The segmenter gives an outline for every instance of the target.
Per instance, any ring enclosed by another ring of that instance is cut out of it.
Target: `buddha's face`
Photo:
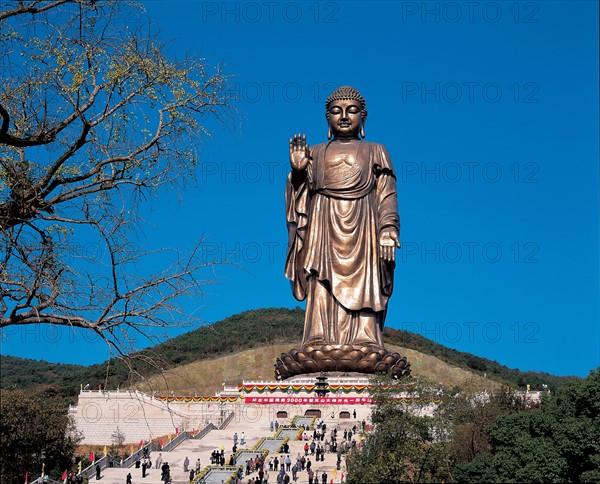
[[[360,102],[353,100],[341,100],[339,101],[334,101],[329,105],[328,118],[331,127],[331,131],[335,138],[357,138],[360,130],[361,124],[363,122],[361,112],[361,106]]]

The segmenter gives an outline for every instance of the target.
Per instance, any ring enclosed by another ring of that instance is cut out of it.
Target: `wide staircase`
[[[298,455],[304,455],[304,447],[305,441],[301,440],[304,432],[312,436],[315,417],[296,416],[292,419],[283,419],[277,430],[271,430],[271,421],[248,422],[241,418],[229,418],[225,428],[211,429],[199,438],[182,439],[175,448],[168,450],[155,450],[150,453],[152,467],[146,471],[146,477],[142,479],[142,469],[134,466],[119,468],[103,468],[101,480],[102,484],[125,483],[128,473],[131,473],[133,483],[161,484],[161,470],[156,468],[155,464],[160,454],[163,464],[168,462],[172,484],[190,484],[190,470],[196,468],[196,462],[200,459],[200,472],[193,477],[194,484],[219,484],[233,482],[241,468],[244,483],[258,477],[257,471],[246,475],[246,462],[262,455],[265,459],[265,469],[269,469],[266,464],[271,457],[277,456],[282,463],[289,454],[293,466]],[[344,476],[343,471],[336,468],[337,458],[336,454],[326,452],[324,461],[316,462],[314,456],[308,456],[312,461],[312,470],[318,472],[320,484],[323,470],[327,473],[327,483],[341,483]],[[343,428],[350,428],[358,421],[327,421],[327,437],[330,430],[337,425],[343,433]],[[215,450],[221,452],[222,448],[226,465],[210,465],[210,456]],[[235,455],[232,450],[234,433],[245,434],[245,442],[242,446],[239,440]],[[308,475],[306,471],[300,471],[296,483],[308,483]],[[277,483],[277,471],[269,471],[269,483]],[[282,447],[287,443],[289,447],[288,454],[281,454]],[[188,471],[184,471],[184,462],[187,458],[189,465]]]

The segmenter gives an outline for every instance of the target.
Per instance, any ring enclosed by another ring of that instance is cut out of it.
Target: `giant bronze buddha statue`
[[[276,377],[281,378],[322,371],[371,373],[390,371],[396,376],[407,375],[410,371],[407,360],[396,353],[388,353],[383,347],[382,333],[388,302],[393,290],[393,274],[395,266],[395,249],[400,247],[395,173],[388,152],[382,144],[363,141],[367,113],[365,100],[355,88],[343,86],[334,91],[326,100],[326,117],[329,129],[328,142],[309,147],[305,135],[297,134],[289,141],[290,173],[285,187],[286,211],[289,240],[285,273],[291,284],[295,299],[307,301],[302,348],[282,355],[276,365]]]

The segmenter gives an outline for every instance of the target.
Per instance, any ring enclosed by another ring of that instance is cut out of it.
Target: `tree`
[[[449,449],[453,461],[460,462],[468,462],[473,460],[478,453],[489,452],[490,446],[487,428],[497,420],[501,415],[527,410],[527,402],[515,393],[514,389],[507,387],[500,388],[490,391],[482,388],[474,382],[465,382],[461,386],[447,392],[436,412],[447,424],[449,438]]]
[[[144,27],[143,10],[127,0],[20,0],[0,10],[0,50],[2,85],[0,96],[0,230],[1,234],[0,287],[1,326],[45,323],[90,329],[106,341],[119,354],[127,354],[129,341],[138,335],[154,338],[155,330],[193,319],[183,310],[186,297],[201,297],[203,285],[211,281],[203,272],[211,266],[202,258],[201,241],[186,254],[172,248],[146,252],[139,244],[138,234],[144,223],[138,211],[141,203],[168,187],[180,187],[193,178],[200,160],[198,146],[210,133],[210,128],[224,122],[232,107],[226,91],[227,79],[220,67],[210,68],[204,59],[173,60],[149,20]]]
[[[117,447],[123,445],[126,439],[124,432],[121,431],[118,426],[117,426],[116,430],[111,434],[111,442],[113,447]]]
[[[441,437],[444,433],[437,419],[422,415],[425,408],[438,398],[441,390],[416,379],[411,379],[410,383],[398,381],[386,376],[374,379],[374,387],[370,393],[376,407],[371,418],[376,429],[361,442],[360,450],[356,447],[347,457],[348,475],[348,484],[361,483],[374,484],[384,482],[445,482],[449,477],[449,463],[446,443]]]
[[[473,482],[600,482],[600,370],[596,369],[585,379],[566,383],[553,394],[543,400],[540,408],[527,412],[510,413],[502,416],[488,428],[491,451],[478,453],[473,461],[457,465],[457,477],[460,481]]]
[[[47,473],[57,476],[66,468],[70,468],[76,445],[79,440],[69,416],[65,413],[62,399],[29,396],[21,390],[0,390],[0,445],[2,449],[0,453],[0,482],[22,482],[27,471],[31,477],[39,476],[43,463]]]

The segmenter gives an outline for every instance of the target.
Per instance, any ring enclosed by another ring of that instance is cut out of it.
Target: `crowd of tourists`
[[[323,419],[318,419],[312,431],[307,424],[299,433],[299,438],[304,444],[296,456],[292,457],[289,444],[285,441],[281,446],[278,453],[267,458],[259,452],[245,460],[238,470],[235,480],[237,484],[286,484],[295,483],[300,480],[309,484],[327,484],[329,476],[324,470],[318,469],[320,462],[324,462],[326,454],[336,454],[336,472],[340,470],[343,455],[350,449],[358,445],[356,438],[359,431],[365,431],[365,420],[341,431],[339,424],[330,430]],[[210,465],[219,466],[238,466],[240,460],[235,458],[239,446],[247,444],[244,431],[239,435],[235,432],[232,438],[233,442],[232,451],[226,459],[224,446],[211,452],[210,457]],[[187,455],[183,462],[183,470],[189,478],[190,483],[197,479],[202,467],[200,457],[193,464]],[[161,482],[167,484],[172,482],[171,469],[168,462],[164,462],[160,451],[155,461],[155,468],[161,471]],[[146,471],[153,467],[149,449],[144,447],[142,455],[136,458],[135,468],[141,468],[141,478],[146,477]],[[270,422],[270,432],[278,432],[280,425],[276,420]],[[126,478],[126,484],[132,484],[132,477],[130,472]]]
[[[324,460],[325,454],[332,453],[337,455],[336,469],[340,471],[342,457],[349,449],[357,445],[356,437],[359,429],[356,424],[350,429],[345,429],[342,434],[338,425],[328,432],[327,424],[320,418],[311,433],[307,425],[299,438],[304,441],[303,452],[298,452],[294,459],[289,452],[289,445],[286,443],[282,445],[279,455],[271,456],[265,463],[265,458],[259,454],[246,460],[244,470],[239,471],[237,477],[237,484],[245,483],[252,484],[267,484],[271,482],[277,484],[288,484],[297,482],[304,472],[309,484],[326,484],[329,477],[327,473],[315,468]],[[270,424],[271,431],[277,431],[279,424],[275,421]],[[365,424],[364,420],[360,425],[364,432]],[[237,440],[234,433],[234,448]]]

